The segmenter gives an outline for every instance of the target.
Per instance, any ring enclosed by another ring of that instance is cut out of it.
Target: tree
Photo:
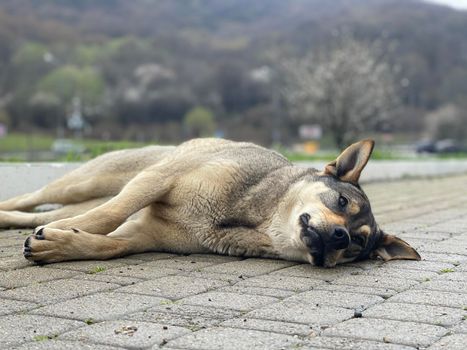
[[[215,130],[216,125],[215,124],[214,117],[211,111],[203,107],[198,106],[190,110],[186,115],[184,119],[184,124],[191,137],[201,137],[212,136]]]
[[[292,114],[302,120],[321,124],[325,131],[331,133],[337,146],[342,148],[357,136],[360,132],[378,129],[389,117],[398,105],[398,100],[390,66],[380,58],[370,46],[347,37],[340,39],[335,47],[323,50],[316,54],[310,53],[303,58],[286,61],[284,65],[287,83],[284,93]]]

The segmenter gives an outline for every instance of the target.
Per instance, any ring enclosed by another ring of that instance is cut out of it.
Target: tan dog
[[[42,225],[24,243],[24,257],[38,263],[50,263],[68,260],[95,259],[107,259],[148,251],[163,251],[179,253],[206,253],[211,252],[240,256],[277,258],[308,262],[321,266],[332,267],[339,263],[379,256],[385,260],[396,259],[421,259],[416,251],[405,242],[380,230],[374,220],[368,199],[358,184],[359,177],[371,154],[374,142],[367,139],[350,146],[321,172],[292,165],[287,159],[275,152],[253,144],[214,139],[196,139],[175,147],[152,146],[139,149],[113,152],[100,156],[36,192],[17,197],[0,203],[0,227],[29,227]],[[43,213],[26,212],[43,203],[63,203],[62,208]]]

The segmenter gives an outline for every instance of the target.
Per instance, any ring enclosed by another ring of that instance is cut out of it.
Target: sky
[[[429,2],[436,3],[449,6],[454,8],[463,10],[467,10],[467,0],[425,0],[423,1]]]

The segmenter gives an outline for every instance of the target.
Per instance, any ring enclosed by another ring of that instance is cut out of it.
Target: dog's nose
[[[345,228],[341,226],[336,226],[338,227],[335,227],[333,232],[330,238],[329,246],[337,250],[340,249],[344,249],[348,247],[350,243],[350,236],[348,232]]]

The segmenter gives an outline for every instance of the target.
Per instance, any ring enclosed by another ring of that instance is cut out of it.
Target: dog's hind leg
[[[21,195],[2,202],[0,202],[0,210],[5,211],[11,211],[15,210],[24,211],[29,211],[39,205],[48,203],[65,204],[80,203],[91,199],[112,196],[118,193],[124,184],[108,182],[107,180],[94,178],[90,179],[75,179],[71,176],[66,176],[59,179],[34,192]]]
[[[112,197],[106,197],[104,198],[98,198],[80,203],[67,205],[50,211],[40,212],[5,211],[0,211],[0,228],[5,228],[16,227],[20,228],[25,227],[36,227],[41,225],[45,225],[51,222],[75,216],[86,212],[108,201]]]

